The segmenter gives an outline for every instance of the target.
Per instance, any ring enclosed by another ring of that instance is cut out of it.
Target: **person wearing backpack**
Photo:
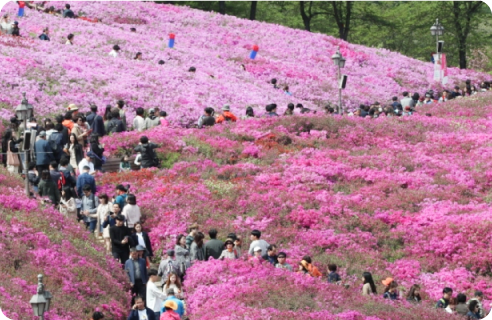
[[[140,139],[140,143],[139,144],[134,150],[136,152],[140,152],[141,154],[141,167],[144,168],[158,167],[158,161],[159,161],[155,153],[154,149],[158,148],[159,146],[157,144],[151,143],[147,137],[143,135]]]
[[[86,117],[87,122],[92,130],[93,134],[97,133],[99,137],[103,137],[106,134],[105,129],[103,117],[97,114],[98,108],[95,104],[91,104],[91,113]]]
[[[56,126],[54,126],[54,130],[50,135],[48,139],[49,142],[55,158],[57,162],[59,162],[63,153],[63,148],[65,145],[67,141],[64,140],[63,132],[63,126],[60,124],[56,124]],[[50,124],[51,127],[54,124]]]
[[[159,276],[163,279],[167,279],[170,273],[174,273],[180,276],[179,270],[180,272],[179,264],[176,262],[175,257],[175,251],[171,249],[169,249],[163,256],[163,258],[160,263],[158,269],[158,276]]]
[[[438,300],[436,304],[436,308],[440,308],[444,309],[448,306],[450,298],[452,297],[453,290],[451,288],[447,287],[446,286],[443,290],[443,297],[439,300]]]
[[[60,192],[61,190],[60,184],[61,176],[62,176],[58,170],[57,171],[58,165],[56,161],[51,161],[49,165],[49,170],[52,181],[53,181],[56,183],[59,190]]]
[[[237,121],[237,117],[232,113],[230,111],[230,106],[228,105],[224,105],[222,108],[222,114],[217,118],[216,123],[228,122],[233,121],[231,122],[235,122]]]
[[[126,131],[123,123],[120,119],[120,112],[117,110],[112,110],[111,113],[111,120],[108,121],[107,126],[107,134],[117,133]]]
[[[92,185],[87,184],[82,187],[83,192],[81,214],[83,216],[83,220],[87,228],[89,229],[90,233],[93,233],[96,227],[97,221],[97,209],[99,205],[99,201],[98,197],[93,194],[92,189]]]

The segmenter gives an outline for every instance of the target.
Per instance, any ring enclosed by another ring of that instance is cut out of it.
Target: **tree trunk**
[[[306,14],[305,7],[305,1],[300,1],[300,11],[302,19],[304,24],[305,30],[310,31],[310,25],[311,17]],[[310,7],[312,3],[313,2],[311,2]]]
[[[256,18],[257,2],[258,1],[251,1],[250,14],[249,20],[250,19],[251,20],[255,20]]]
[[[333,14],[338,27],[339,33],[339,38],[347,41],[350,28],[350,23],[351,15],[352,11],[353,1],[340,2],[338,1],[331,1],[333,9]],[[345,3],[345,8],[343,7]]]
[[[466,69],[467,67],[467,59],[466,44],[466,40],[463,39],[463,42],[461,38],[459,41],[459,59],[460,69]]]
[[[219,1],[219,13],[223,15],[225,15],[226,11],[226,6],[225,1]]]

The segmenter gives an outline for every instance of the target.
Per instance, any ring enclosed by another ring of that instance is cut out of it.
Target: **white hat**
[[[255,247],[254,248],[254,252],[261,251],[262,251],[262,248],[258,246],[257,246]]]

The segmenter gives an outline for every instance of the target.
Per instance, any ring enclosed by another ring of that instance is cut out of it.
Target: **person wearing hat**
[[[162,309],[161,319],[168,311],[165,307],[167,302],[171,301],[175,303],[177,307],[178,308],[174,309],[181,319],[182,316],[183,318],[184,312],[184,303],[179,299],[175,297],[175,291],[173,288],[169,288],[166,293],[167,293],[168,298],[164,301],[164,305]],[[172,306],[169,303],[168,306]]]
[[[396,282],[393,278],[389,277],[384,280],[382,280],[382,283],[385,287],[383,298],[392,300],[396,300],[399,298],[398,293],[398,289],[397,291],[398,286]]]
[[[146,290],[146,294],[147,300],[146,302],[149,309],[153,310],[155,315],[156,319],[160,319],[161,309],[163,302],[167,299],[167,295],[158,288],[155,283],[159,281],[158,272],[156,269],[150,269],[148,273],[149,279],[147,283]],[[174,303],[176,307],[174,310],[177,310],[177,305]],[[177,316],[179,320],[179,315],[177,315]],[[169,301],[172,302],[174,301]]]
[[[46,132],[42,130],[39,134],[39,140],[35,142],[34,150],[36,155],[36,166],[38,172],[42,172],[45,170],[49,170],[49,166],[50,162],[56,160],[52,150],[50,143],[46,139]]]
[[[175,254],[174,250],[170,249],[168,249],[163,255],[163,256],[158,268],[158,276],[159,276],[163,279],[167,279],[167,278],[170,273],[174,273],[178,275],[180,275],[179,269],[179,265],[176,261],[175,258]]]
[[[216,123],[221,123],[225,121],[228,122],[233,121],[231,122],[235,122],[237,121],[237,117],[232,113],[230,111],[230,106],[227,104],[222,107],[222,114],[217,118]]]
[[[120,50],[120,49],[119,45],[114,45],[111,52],[110,51],[109,56],[114,57],[118,57],[118,53]]]
[[[234,259],[238,259],[239,257],[236,250],[234,248],[234,241],[231,239],[227,239],[225,243],[225,245],[226,249],[223,250],[219,258],[219,260],[229,259],[233,260]]]
[[[262,264],[264,260],[262,256],[262,248],[258,246],[257,246],[253,248],[253,256],[251,256],[250,255],[249,260],[257,262],[260,264]]]
[[[110,236],[112,247],[112,254],[115,259],[119,260],[122,265],[128,260],[129,254],[129,245],[134,243],[131,239],[131,233],[129,229],[124,226],[124,222],[125,218],[120,213],[115,217],[116,223],[114,226],[110,227]]]
[[[160,317],[160,320],[178,320],[180,319],[180,315],[176,312],[174,312],[178,309],[178,305],[175,301],[171,300],[167,300],[164,304],[163,309],[165,310]]]
[[[130,250],[130,258],[125,262],[125,266],[124,268],[128,275],[132,288],[132,295],[136,295],[142,297],[145,302],[146,290],[146,286],[148,279],[145,259],[139,258],[138,248],[132,247]]]
[[[94,175],[95,175],[94,161],[95,157],[94,153],[92,151],[88,151],[90,152],[87,152],[84,158],[85,159],[82,159],[78,165],[79,172],[82,172],[84,167],[86,166],[89,167],[89,174]]]
[[[151,108],[149,111],[149,115],[145,120],[144,128],[145,130],[150,129],[160,124],[160,120],[159,117],[156,116],[156,112],[155,108]]]
[[[424,101],[424,104],[431,104],[433,103],[432,96],[430,93],[426,93]]]

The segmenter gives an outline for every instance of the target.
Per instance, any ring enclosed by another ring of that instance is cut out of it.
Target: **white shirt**
[[[83,171],[83,167],[85,166],[88,166],[90,169],[89,174],[91,174],[95,172],[94,167],[94,163],[91,161],[90,163],[86,158],[82,159],[78,167],[80,173],[84,172]]]
[[[73,44],[69,41],[71,40],[67,40],[65,44],[67,45],[71,45]]]
[[[114,50],[112,50],[108,55],[113,57],[117,57],[118,55],[118,53]]]
[[[1,24],[1,28],[3,29],[5,33],[10,34],[12,30],[12,22],[8,21],[10,22],[3,21]]]
[[[145,128],[145,119],[142,117],[137,115],[133,120],[133,129],[136,130],[140,132],[144,130]]]
[[[269,245],[265,240],[261,239],[257,240],[255,240],[250,244],[249,253],[250,255],[254,255],[254,248],[257,246],[261,248],[262,250],[262,255],[263,255],[267,254],[267,250]]]
[[[126,218],[128,228],[133,228],[135,223],[140,221],[141,215],[140,208],[136,205],[126,204],[123,209],[122,211],[122,215]]]
[[[139,319],[142,320],[148,320],[147,314],[147,310],[145,309],[143,310],[136,310],[138,311]]]
[[[143,238],[143,234],[141,233],[136,233],[138,241],[138,245],[140,245],[145,248],[146,248],[145,242]]]
[[[167,297],[163,292],[159,290],[152,280],[147,283],[146,292],[147,306],[155,312],[160,312],[162,307],[163,301],[167,299]]]

